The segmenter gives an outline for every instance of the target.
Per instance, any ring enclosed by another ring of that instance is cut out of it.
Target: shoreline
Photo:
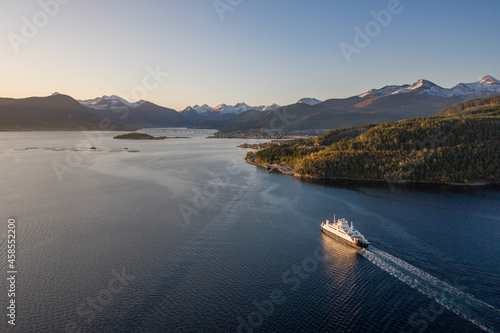
[[[367,179],[332,177],[323,177],[307,175],[301,175],[294,172],[293,173],[289,172],[288,173],[284,172],[279,168],[273,168],[273,169],[284,175],[291,176],[299,180],[314,183],[333,184],[337,182],[342,185],[385,185],[389,186],[394,185],[401,187],[445,187],[466,189],[469,188],[490,188],[488,187],[496,188],[496,187],[500,188],[500,183],[479,182],[471,183],[447,183],[423,181],[415,181],[401,180],[397,181],[391,180]],[[269,170],[273,166],[266,164],[262,164],[255,162],[255,157],[245,158],[248,164],[254,165],[258,167],[265,168],[270,174]]]
[[[295,170],[288,168],[287,167],[285,171],[285,167],[281,167],[267,164],[263,164],[255,162],[255,157],[250,157],[252,158],[245,158],[248,164],[254,165],[258,167],[265,168],[268,172],[269,173],[273,173],[271,172],[276,171],[282,174],[289,176],[295,176]]]
[[[96,127],[83,127],[73,128],[75,127],[67,128],[21,128],[23,127],[17,128],[0,128],[0,132],[80,132],[84,131],[103,132],[127,132],[140,130],[142,128],[136,128],[132,126],[130,127],[120,127],[121,125],[116,125],[113,129],[111,125],[109,129],[106,129],[98,126]]]
[[[113,139],[118,140],[126,140],[145,141],[150,141],[159,140],[178,139],[186,139],[191,137],[163,137],[145,138],[118,138],[114,137]]]

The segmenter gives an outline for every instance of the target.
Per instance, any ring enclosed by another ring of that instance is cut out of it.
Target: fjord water
[[[291,177],[272,174],[245,163],[245,150],[235,147],[248,140],[206,139],[202,133],[186,134],[192,138],[160,141],[113,141],[114,133],[61,132],[0,133],[1,254],[6,257],[7,219],[15,218],[17,225],[17,248],[16,327],[7,324],[7,268],[2,264],[1,294],[2,306],[1,332],[378,332],[495,332],[500,326],[500,267],[499,263],[500,219],[500,191],[471,188],[465,192],[377,188],[337,188],[301,182]],[[351,221],[372,242],[371,250],[359,252],[320,234],[319,222],[335,214]],[[103,152],[80,152],[13,149],[29,147],[71,148],[90,137]],[[140,152],[107,152],[112,148],[126,148]],[[59,179],[54,166],[67,166]]]

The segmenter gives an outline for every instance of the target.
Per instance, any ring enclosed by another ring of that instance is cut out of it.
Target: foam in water
[[[488,332],[496,332],[495,324],[490,322],[492,318],[500,318],[500,311],[494,307],[436,278],[404,261],[374,247],[370,247],[370,249],[362,250],[357,251],[370,261],[377,266],[411,287],[416,289],[422,294],[434,300],[447,309],[474,324],[480,328]]]

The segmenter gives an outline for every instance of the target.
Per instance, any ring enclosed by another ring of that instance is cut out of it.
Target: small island
[[[159,140],[172,139],[189,138],[187,137],[170,137],[162,136],[156,137],[148,134],[142,133],[137,133],[133,132],[135,133],[129,133],[115,136],[113,139],[128,140]]]

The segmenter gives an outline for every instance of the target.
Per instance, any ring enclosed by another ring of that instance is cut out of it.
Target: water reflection
[[[341,243],[322,233],[321,238],[324,256],[324,264],[327,275],[331,280],[333,286],[337,285],[342,286],[343,289],[347,291],[353,290],[355,282],[354,276],[355,276],[358,270],[358,261],[360,257],[355,249]]]

